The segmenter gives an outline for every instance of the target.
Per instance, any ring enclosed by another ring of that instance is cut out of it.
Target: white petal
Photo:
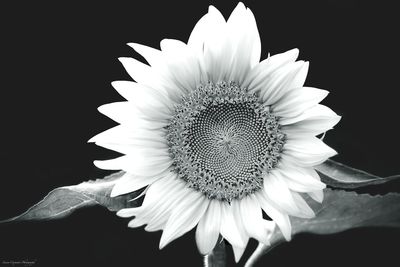
[[[145,218],[141,216],[136,216],[135,218],[131,220],[128,224],[128,227],[133,228],[141,227],[142,226],[146,224],[147,222]]]
[[[264,63],[267,64],[268,68],[276,70],[277,69],[289,63],[295,62],[297,59],[299,54],[299,50],[296,48],[274,55],[268,58],[268,62]]]
[[[139,145],[133,144],[121,144],[100,142],[96,142],[96,144],[105,148],[116,151],[121,153],[126,154],[131,158],[133,163],[137,164],[138,161],[147,163],[151,161],[170,161],[170,155],[168,151],[168,147],[166,143],[143,140],[143,141],[147,146],[144,147]]]
[[[129,102],[116,102],[112,103],[103,105],[98,108],[99,112],[105,115],[118,123],[123,124],[127,127],[133,128],[156,129],[161,129],[167,125],[167,121],[157,121],[146,119],[142,113]]]
[[[175,206],[161,237],[159,247],[161,249],[169,243],[175,239],[181,236],[192,229],[199,221],[208,207],[210,201],[202,194],[193,190],[191,194]]]
[[[322,203],[324,197],[323,190],[315,190],[317,191],[307,192],[310,197],[316,201],[320,203]]]
[[[165,177],[161,178],[149,186],[147,189],[146,195],[142,204],[142,205],[138,211],[134,211],[136,218],[127,225],[130,227],[136,227],[140,226],[144,224],[154,224],[154,221],[159,222],[158,217],[161,212],[162,216],[162,219],[166,221],[170,217],[171,208],[176,202],[180,200],[185,196],[184,183],[176,179],[176,174],[168,173]],[[144,229],[148,230],[147,227]]]
[[[162,131],[142,129],[132,129],[125,127],[122,125],[118,125],[103,132],[91,138],[88,142],[95,142],[99,144],[109,144],[130,145],[134,145],[140,147],[150,147],[161,148],[165,147],[166,143],[165,138],[165,133]]]
[[[116,151],[123,154],[137,155],[141,151],[146,150],[150,151],[154,151],[154,157],[163,156],[168,155],[168,147],[166,143],[158,140],[145,140],[147,139],[139,140],[141,139],[136,140],[132,140],[132,143],[118,144],[118,139],[116,138],[110,142],[96,142],[96,145],[112,150]]]
[[[160,75],[153,69],[148,65],[141,62],[135,59],[127,57],[120,57],[119,60],[123,65],[128,74],[137,82],[155,89],[164,87],[163,86],[162,81]]]
[[[141,54],[152,67],[150,72],[157,75],[153,78],[157,79],[155,81],[151,82],[144,81],[143,83],[148,84],[153,88],[159,92],[175,101],[179,99],[181,92],[174,82],[171,79],[171,67],[167,65],[167,60],[164,53],[159,50],[137,44],[131,43],[127,45],[131,45],[139,54]]]
[[[211,200],[208,208],[204,215],[200,220],[197,226],[196,233],[196,240],[198,248],[201,254],[205,255],[210,253],[213,249],[218,239],[219,235],[221,216],[221,205],[220,201],[216,200]]]
[[[220,234],[233,246],[242,247],[246,247],[248,237],[242,224],[239,208],[238,204],[236,200],[233,200],[230,205],[225,202],[221,204],[222,212]]]
[[[265,80],[270,78],[272,73],[274,73],[276,70],[289,63],[293,63],[297,58],[299,53],[299,49],[293,49],[286,52],[279,54],[274,55],[265,59],[254,67],[249,73],[242,84],[242,86],[247,88],[251,91],[261,91],[265,82]]]
[[[325,144],[319,139],[315,137],[310,138],[288,139],[285,144],[283,149],[282,158],[290,161],[302,166],[314,166],[320,164],[329,158],[337,154],[337,152]]]
[[[117,216],[119,216],[125,218],[135,216],[142,210],[142,207],[136,207],[132,208],[126,208],[122,209],[117,212]]]
[[[295,215],[298,217],[305,218],[311,218],[315,217],[315,213],[314,212],[309,206],[299,193],[295,192],[292,192],[293,196],[300,211],[300,213]]]
[[[329,108],[320,104],[318,104],[313,107],[305,111],[298,116],[293,117],[289,118],[280,118],[280,124],[285,126],[293,124],[300,126],[303,126],[300,123],[304,122],[308,124],[303,127],[308,126],[311,128],[311,123],[316,122],[316,123],[329,124],[332,120],[334,121],[341,118],[336,113]],[[327,130],[330,129],[329,126],[322,127]],[[330,125],[331,128],[335,125]],[[320,129],[322,128],[317,128]]]
[[[163,54],[166,59],[166,63],[168,68],[170,80],[184,93],[189,92],[197,88],[198,85],[206,80],[206,75],[203,70],[202,67],[194,53],[186,44],[180,41],[171,39],[163,39],[160,44]]]
[[[233,244],[232,248],[234,253],[235,262],[238,263],[240,260],[246,248],[246,246],[241,247],[235,246]]]
[[[262,216],[262,211],[257,199],[252,195],[250,195],[240,200],[240,210],[244,227],[249,236],[255,238],[260,242],[267,245],[269,244],[268,235],[269,234],[264,224]]]
[[[274,230],[276,225],[275,222],[272,221],[262,220],[264,230],[267,232],[267,239],[269,240]],[[234,254],[235,262],[238,263],[243,255],[244,251],[245,252],[247,245],[245,246],[242,246],[240,247],[232,245],[232,247]],[[247,242],[245,243],[247,244]],[[268,243],[269,245],[269,242]]]
[[[276,225],[276,223],[272,220],[267,220],[263,219],[264,228],[266,229],[268,233],[268,238],[269,236],[268,240],[269,240],[275,229]],[[257,200],[259,199],[256,196]]]
[[[297,123],[281,127],[282,130],[289,138],[303,135],[310,136],[315,136],[330,130],[339,122],[341,118],[340,116],[329,118],[323,118],[304,120]]]
[[[261,54],[261,41],[256,21],[254,15],[251,10],[247,7],[247,14],[248,12],[247,18],[249,22],[248,23],[248,29],[247,29],[252,40],[251,54],[250,57],[250,68],[252,68],[257,64],[260,62]]]
[[[155,204],[160,203],[160,198],[167,197],[170,193],[176,195],[180,195],[175,192],[175,189],[179,190],[183,189],[185,184],[181,180],[177,178],[177,174],[173,172],[168,172],[166,176],[158,180],[150,185],[147,191],[146,196],[142,204],[145,209],[150,209],[150,206]]]
[[[271,105],[279,102],[284,94],[296,88],[300,88],[303,86],[308,72],[309,64],[308,62],[299,61],[281,68],[276,71],[276,77],[272,76],[272,90],[266,91],[263,95],[263,99],[267,105]]]
[[[292,191],[293,190],[299,192],[308,192],[320,190],[324,189],[327,186],[319,180],[314,177],[319,175],[311,168],[297,167],[291,164],[285,163],[283,166],[279,168],[279,173],[280,171],[281,176]]]
[[[140,110],[145,115],[151,115],[148,113],[154,113],[160,118],[167,119],[171,117],[173,107],[171,103],[171,100],[166,98],[165,96],[153,89],[137,83],[129,81],[115,81],[111,84],[117,91],[122,96],[134,104],[136,108]]]
[[[119,125],[109,129],[96,135],[87,141],[89,142],[106,141],[110,142],[110,141],[118,138],[118,136],[127,136],[126,134],[126,130],[120,125]]]
[[[207,35],[205,36],[204,49],[204,61],[207,72],[210,80],[214,83],[227,79],[228,67],[226,66],[230,66],[232,60],[233,50],[232,46],[229,42],[229,36],[226,30],[226,23],[224,18],[220,12],[214,7],[210,5],[208,14],[210,22],[209,21]]]
[[[228,35],[229,42],[232,47],[232,60],[231,65],[226,66],[230,69],[228,80],[231,81],[235,81],[241,84],[249,70],[257,63],[259,62],[261,51],[261,43],[255,19],[253,13],[240,2],[233,11],[227,22],[226,28]]]
[[[284,212],[283,212],[274,206],[265,194],[259,193],[258,192],[257,197],[257,198],[262,208],[266,213],[279,227],[282,233],[286,240],[290,241],[291,239],[291,224],[288,215]]]
[[[115,139],[112,143],[104,142],[96,142],[96,144],[105,148],[116,151],[123,154],[128,154],[132,157],[141,156],[146,156],[156,158],[160,157],[165,158],[169,155],[168,149],[168,145],[164,142],[158,142],[154,140],[140,140],[142,144],[117,144],[118,139]]]
[[[195,51],[201,56],[203,55],[203,50],[204,42],[208,33],[208,28],[211,27],[207,24],[210,22],[209,14],[205,14],[196,24],[192,31],[190,35],[187,43],[189,47],[190,47]]]
[[[210,5],[208,13],[201,18],[197,23],[191,33],[188,42],[188,46],[190,46],[193,50],[197,51],[201,55],[203,55],[204,44],[207,40],[211,34],[209,33],[216,28],[224,27],[225,23],[226,23],[224,18],[220,12],[214,7]]]
[[[260,96],[266,105],[273,105],[278,102],[280,102],[282,97],[288,92],[296,88],[294,83],[298,80],[297,76],[304,74],[304,69],[308,68],[308,62],[298,61],[296,62],[287,64],[280,68],[275,71],[270,77],[266,77],[262,83],[261,86]]]
[[[271,201],[277,206],[284,210],[289,214],[293,215],[298,213],[298,208],[289,189],[287,184],[282,180],[281,176],[280,171],[271,172],[264,177],[264,189],[266,194]]]
[[[329,92],[328,91],[315,88],[307,87],[303,87],[301,88],[297,88],[289,91],[273,106],[273,110],[274,114],[280,117],[288,118],[294,117],[299,115],[305,111],[315,106],[327,96]]]
[[[151,214],[151,218],[148,222],[148,224],[145,228],[146,231],[156,231],[160,230],[165,229],[167,222],[171,215],[173,211],[175,206],[186,198],[191,192],[184,186],[181,188],[174,188],[170,191],[175,194],[168,192],[165,197],[160,198],[158,203],[154,204],[154,210]]]
[[[179,189],[170,190],[176,193],[173,195],[168,192],[168,197],[160,198],[160,202],[154,205],[155,209],[151,214],[151,219],[146,223],[148,224],[145,228],[145,230],[150,232],[165,229],[167,223],[173,211],[175,206],[187,197],[191,192],[185,186]]]
[[[143,176],[151,176],[159,174],[165,171],[172,163],[170,157],[160,157],[150,158],[127,155],[115,159],[99,161],[99,160],[94,161],[95,166],[101,169],[110,170],[123,170],[136,175]]]
[[[143,56],[148,63],[152,66],[158,66],[161,64],[163,64],[163,60],[161,51],[157,49],[140,44],[136,43],[129,43],[127,44],[131,47],[142,56]]]
[[[126,156],[122,156],[117,158],[108,160],[96,160],[93,162],[96,167],[101,169],[108,170],[122,170],[129,160],[128,159]]]
[[[111,192],[110,196],[113,197],[128,193],[133,192],[150,184],[161,178],[161,177],[166,174],[159,174],[161,175],[147,177],[145,176],[139,176],[128,173],[125,173],[118,181],[114,186]]]
[[[158,161],[144,162],[140,163],[136,162],[130,166],[124,166],[123,170],[126,170],[127,172],[131,172],[134,174],[142,176],[150,176],[157,175],[163,172],[168,169],[171,165],[172,161],[167,161],[163,159]]]

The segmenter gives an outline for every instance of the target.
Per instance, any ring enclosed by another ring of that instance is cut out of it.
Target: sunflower
[[[303,86],[308,72],[308,62],[297,61],[298,49],[268,57],[260,62],[261,42],[253,13],[240,2],[226,21],[216,7],[210,6],[207,14],[198,21],[186,43],[177,40],[165,39],[160,42],[161,51],[136,43],[127,44],[146,59],[148,65],[132,58],[120,58],[121,63],[134,81],[116,81],[111,84],[127,101],[108,104],[99,107],[99,111],[120,124],[88,140],[106,148],[119,152],[124,155],[114,159],[94,162],[100,169],[125,171],[124,175],[113,188],[111,196],[117,196],[144,188],[145,197],[140,207],[122,209],[116,214],[122,217],[135,217],[129,222],[128,227],[144,226],[147,231],[163,230],[159,249],[196,227],[196,243],[201,254],[210,254],[220,235],[232,245],[236,261],[241,258],[250,237],[264,244],[269,244],[269,236],[276,224],[287,240],[291,239],[291,227],[289,216],[311,218],[315,214],[302,197],[300,193],[308,193],[315,201],[322,202],[324,185],[313,167],[337,153],[316,136],[332,128],[341,118],[326,106],[319,104],[327,95],[328,91]]]

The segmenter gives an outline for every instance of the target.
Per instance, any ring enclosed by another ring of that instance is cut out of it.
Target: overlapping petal
[[[90,139],[98,145],[125,154],[118,158],[94,162],[97,167],[109,170],[122,170],[126,172],[112,190],[111,197],[129,193],[146,187],[144,201],[140,207],[119,210],[117,214],[122,217],[135,217],[129,222],[128,227],[144,226],[147,231],[163,230],[160,242],[160,248],[196,227],[196,242],[201,254],[207,254],[212,251],[220,235],[232,245],[236,263],[241,259],[250,237],[268,245],[270,235],[276,224],[287,241],[291,239],[291,226],[289,215],[305,218],[312,218],[315,214],[301,194],[307,194],[316,201],[322,202],[324,185],[313,167],[337,153],[316,136],[333,128],[341,117],[324,105],[319,104],[327,95],[328,91],[304,86],[309,66],[308,62],[296,61],[299,54],[298,48],[272,56],[260,62],[261,44],[256,22],[253,13],[240,2],[226,21],[216,7],[210,6],[207,14],[202,17],[194,28],[187,43],[172,39],[161,40],[160,50],[135,43],[127,44],[146,59],[147,64],[126,56],[119,59],[134,81],[116,81],[111,84],[127,101],[108,104],[99,107],[99,111],[120,124]],[[175,111],[176,105],[196,88],[209,82],[233,82],[258,96],[261,104],[276,117],[285,138],[278,164],[263,176],[263,184],[257,192],[229,201],[208,198],[178,177],[179,169],[174,169],[170,150],[172,145],[166,141],[167,128]],[[262,210],[273,220],[269,222],[263,218]]]
[[[160,249],[167,245],[168,243],[184,234],[192,229],[199,222],[201,218],[204,214],[207,209],[209,204],[209,200],[205,196],[198,192],[192,191],[184,200],[180,202],[174,207],[172,212],[163,231],[162,236],[160,240]]]
[[[200,253],[205,255],[210,253],[216,244],[219,236],[220,231],[221,217],[221,203],[218,201],[210,201],[210,205],[204,215],[200,220],[197,226],[196,231],[196,240]]]

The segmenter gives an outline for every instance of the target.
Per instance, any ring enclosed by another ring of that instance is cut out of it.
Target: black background
[[[130,79],[116,58],[123,56],[138,56],[125,43],[136,42],[158,48],[162,38],[174,38],[186,41],[194,25],[207,10],[208,4],[214,4],[227,18],[237,2],[207,1],[198,2],[146,1],[135,1],[100,3],[96,1],[63,1],[2,1],[0,5],[0,59],[1,131],[0,164],[1,171],[0,218],[6,218],[21,213],[55,187],[76,184],[85,180],[104,176],[107,172],[96,169],[91,160],[112,158],[118,154],[86,143],[90,137],[116,124],[96,111],[99,105],[123,99],[111,88],[110,81]],[[400,135],[398,115],[399,65],[398,17],[394,8],[383,3],[351,0],[323,1],[245,1],[255,14],[262,41],[263,57],[296,47],[300,49],[300,59],[310,60],[310,72],[305,85],[328,89],[331,93],[323,102],[344,117],[336,129],[327,134],[325,141],[340,153],[334,160],[383,176],[400,173],[399,163]],[[36,261],[35,266],[201,266],[201,258],[198,254],[193,237],[193,231],[159,251],[158,246],[160,232],[148,233],[141,229],[126,228],[127,221],[100,207],[78,211],[68,218],[57,221],[0,225],[0,261]],[[359,229],[332,236],[299,235],[291,242],[281,246],[265,257],[259,266],[287,266],[295,264],[314,266],[338,265],[345,266],[390,266],[398,264],[398,245],[393,245],[400,237],[400,231],[389,229]],[[399,184],[391,184],[379,188],[378,192],[399,191]],[[232,253],[228,247],[228,266],[234,265]],[[244,257],[248,256],[256,244],[252,241]]]

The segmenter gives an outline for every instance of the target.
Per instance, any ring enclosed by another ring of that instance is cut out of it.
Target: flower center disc
[[[277,118],[269,112],[269,108],[261,104],[257,95],[240,88],[234,83],[222,82],[215,85],[211,83],[199,87],[181,99],[181,103],[176,106],[174,115],[167,127],[167,138],[173,163],[173,171],[191,187],[203,193],[208,197],[229,202],[233,199],[239,199],[262,188],[264,175],[276,166],[284,143],[285,135],[281,132]]]

